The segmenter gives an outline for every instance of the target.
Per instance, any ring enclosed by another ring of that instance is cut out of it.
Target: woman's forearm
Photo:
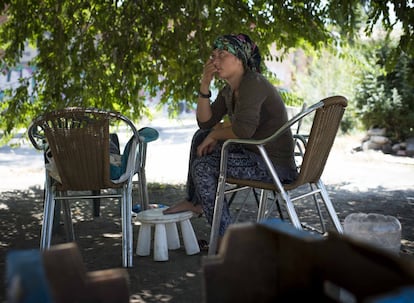
[[[218,141],[221,141],[229,139],[234,139],[238,138],[234,133],[231,126],[232,125],[224,127],[217,128],[211,131],[209,135],[210,136],[214,139]]]
[[[210,58],[204,65],[203,73],[200,85],[196,114],[198,121],[202,122],[206,122],[211,118],[212,114],[210,103],[211,92],[210,91],[210,86],[213,76],[216,71],[216,69],[213,64],[213,62]]]
[[[197,120],[201,122],[205,122],[209,120],[211,118],[212,114],[211,108],[210,105],[210,99],[208,98],[200,97],[199,95],[198,100],[196,112]]]

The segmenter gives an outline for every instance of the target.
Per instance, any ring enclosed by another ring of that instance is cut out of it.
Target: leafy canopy
[[[45,111],[68,106],[90,106],[120,111],[135,120],[150,114],[144,102],[147,94],[154,96],[161,91],[161,102],[175,108],[181,99],[191,103],[195,99],[204,62],[211,52],[211,44],[216,36],[228,33],[248,33],[261,49],[263,56],[269,56],[268,46],[274,43],[279,50],[306,45],[317,48],[338,37],[331,34],[332,28],[340,29],[342,39],[351,39],[361,23],[363,11],[368,14],[368,33],[381,17],[386,29],[392,29],[395,25],[390,17],[389,4],[394,4],[393,9],[404,31],[397,49],[413,53],[412,39],[414,14],[406,2],[397,0],[387,1],[378,0],[362,1],[364,10],[360,8],[361,0],[305,1],[283,0],[270,1],[266,0],[170,0],[126,0],[122,1],[94,0],[87,1],[81,0],[62,1],[58,0],[5,0],[3,15],[7,15],[7,21],[0,25],[0,49],[4,50],[2,61],[2,70],[11,69],[17,65],[27,42],[39,51],[31,65],[36,68],[33,75],[35,86],[33,91],[28,90],[30,79],[21,79],[19,89],[5,91],[0,107],[0,128],[6,135],[21,126],[26,126],[33,117]]]

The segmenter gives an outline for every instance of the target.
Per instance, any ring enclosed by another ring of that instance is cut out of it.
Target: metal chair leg
[[[302,227],[300,221],[293,204],[288,194],[284,189],[282,184],[280,180],[277,176],[277,173],[265,150],[263,146],[258,146],[260,152],[269,170],[272,177],[273,181],[277,187],[280,191],[280,197],[282,198],[286,205],[286,209],[290,219],[293,225],[298,229],[302,229]]]
[[[279,216],[281,220],[282,220],[286,219],[284,217],[280,203],[281,198],[280,200],[278,193],[274,191],[273,192],[274,198],[274,202],[276,205]]]
[[[317,192],[312,195],[316,209],[318,214],[321,227],[322,234],[326,233],[327,229],[326,226],[318,199],[316,195],[319,194],[322,200],[322,198],[323,198],[320,192],[320,189],[318,188],[319,191]],[[314,186],[313,184],[309,184],[311,191],[315,191]]]
[[[93,216],[95,217],[99,217],[100,215],[100,198],[94,198],[93,201]],[[100,190],[96,190],[92,191],[92,194],[96,196],[100,195]]]
[[[61,203],[63,207],[64,221],[64,225],[66,234],[66,238],[68,242],[72,242],[75,241],[75,235],[73,227],[73,223],[71,213],[70,205],[70,201],[68,200],[63,200],[59,202]]]
[[[266,215],[267,205],[267,201],[268,193],[266,190],[262,189],[261,191],[259,207],[257,215],[257,219],[256,221],[258,222],[263,219],[264,219]]]
[[[210,242],[208,251],[208,255],[212,255],[216,254],[218,245],[219,230],[222,213],[224,205],[224,197],[225,181],[225,177],[221,174],[219,177],[216,197],[213,220],[212,223],[210,237]]]
[[[147,184],[146,177],[145,168],[141,168],[141,172],[139,178],[142,196],[142,205],[144,210],[149,208],[149,197],[147,188]]]
[[[52,235],[57,233],[59,231],[61,220],[61,211],[62,213],[61,203],[57,203],[55,202],[54,212],[52,230]]]
[[[41,231],[41,235],[40,248],[42,250],[50,248],[52,234],[53,224],[55,205],[55,201],[54,196],[50,187],[46,183],[47,189],[45,195],[44,206],[43,219]]]
[[[336,212],[330,199],[327,191],[325,186],[321,180],[320,179],[317,183],[318,189],[319,187],[321,191],[321,195],[327,209],[329,215],[338,233],[344,234],[343,233],[343,229]]]
[[[122,235],[122,261],[123,267],[132,267],[133,263],[133,237],[132,232],[133,234],[132,227],[132,181],[131,184],[124,184],[122,191],[121,203]]]

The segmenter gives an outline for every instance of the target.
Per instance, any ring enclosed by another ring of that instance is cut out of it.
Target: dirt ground
[[[342,223],[348,214],[357,212],[385,214],[395,216],[402,224],[401,257],[411,259],[414,263],[414,159],[394,157],[377,152],[351,153],[351,146],[356,143],[339,139],[330,158],[323,178]],[[206,256],[206,252],[191,256],[186,256],[184,248],[169,252],[169,262],[154,262],[152,257],[144,257],[134,256],[134,267],[129,269],[130,289],[131,302],[203,302],[203,284],[202,259]],[[118,205],[112,201],[103,200],[101,206],[101,217],[93,217],[91,202],[80,201],[72,204],[72,209],[75,220],[74,227],[78,243],[88,271],[121,267],[121,235]],[[0,206],[1,245],[0,254],[0,275],[4,278],[6,253],[13,249],[29,249],[38,248],[39,244],[42,213],[43,191],[39,186],[22,190],[1,191]],[[151,183],[149,187],[150,202],[169,205],[184,197],[184,185]],[[209,227],[204,217],[191,219],[198,238],[209,240]],[[315,223],[316,218],[315,213],[308,211],[308,202],[298,204],[298,213],[305,222]],[[249,203],[243,214],[242,220],[253,220],[257,206],[253,203]],[[61,243],[65,241],[62,225],[53,237],[53,244]],[[1,287],[0,292],[0,302],[5,301],[6,287]],[[138,226],[134,225],[134,245],[136,245]]]

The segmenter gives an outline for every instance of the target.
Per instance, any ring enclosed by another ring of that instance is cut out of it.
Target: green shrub
[[[376,60],[372,68],[365,72],[355,95],[356,109],[363,125],[368,129],[372,127],[386,128],[388,137],[396,141],[401,141],[414,134],[414,60],[406,55],[401,54],[393,71],[386,72],[385,67],[387,63],[387,57],[389,53],[387,47],[384,47],[374,55]]]

